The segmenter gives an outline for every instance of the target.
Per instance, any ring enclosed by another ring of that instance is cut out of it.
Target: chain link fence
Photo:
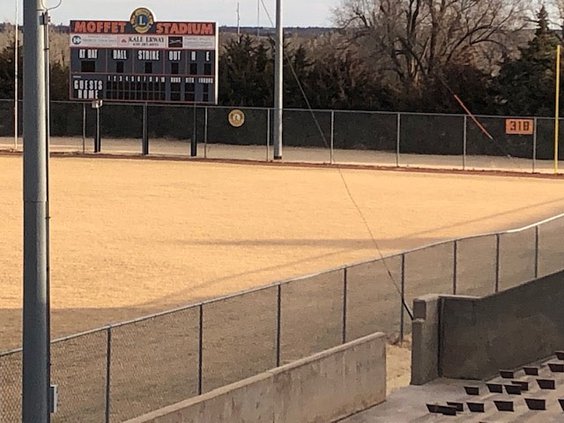
[[[383,331],[402,339],[410,329],[408,305],[418,296],[431,293],[484,296],[562,270],[564,215],[522,229],[443,242],[381,259],[352,265],[306,277],[277,283],[261,288],[69,337],[52,343],[52,383],[59,386],[59,410],[53,417],[53,422],[121,422],[245,378],[377,331]],[[0,354],[0,422],[15,423],[21,420],[21,350]]]
[[[554,118],[532,118],[534,130],[531,135],[508,135],[506,129],[507,120],[518,117],[490,116],[476,116],[478,124],[473,118],[462,115],[451,115],[360,111],[308,110],[286,109],[283,116],[283,161],[336,164],[352,164],[394,167],[420,167],[446,169],[534,172],[554,172]],[[91,153],[95,151],[94,136],[99,125],[101,136],[100,153],[170,156],[233,160],[270,161],[273,155],[273,111],[266,108],[239,108],[245,115],[244,125],[237,127],[231,126],[228,115],[235,108],[215,106],[135,105],[110,103],[103,106],[97,120],[97,114],[89,104],[72,102],[51,102],[51,151],[74,153]],[[15,148],[13,100],[0,100],[0,149],[11,149]],[[560,149],[559,161],[564,159],[564,149]],[[21,139],[16,146],[21,149]],[[560,135],[564,135],[564,123]]]

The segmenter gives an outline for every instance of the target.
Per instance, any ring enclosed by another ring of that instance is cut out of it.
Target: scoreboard
[[[201,103],[216,104],[218,96],[218,28],[215,22],[157,22],[149,8],[139,8],[134,11],[129,21],[93,21],[77,20],[70,23],[70,44],[71,56],[70,79],[70,96],[71,100],[88,101],[96,100],[139,103],[157,102],[166,103]]]

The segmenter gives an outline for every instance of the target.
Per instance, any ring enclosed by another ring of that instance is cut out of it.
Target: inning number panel
[[[71,55],[70,96],[72,100],[87,101],[98,100],[121,102],[201,103],[216,104],[218,95],[218,61],[217,50],[218,40],[216,23],[206,22],[154,22],[143,29],[142,34],[133,17],[130,21],[71,21],[70,45]],[[146,22],[152,22],[150,16]]]

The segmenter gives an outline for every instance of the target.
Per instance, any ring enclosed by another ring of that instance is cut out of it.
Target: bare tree
[[[464,63],[470,60],[479,60],[482,53],[482,46],[504,48],[506,35],[524,28],[527,2],[523,0],[343,0],[342,4],[334,11],[335,21],[344,32],[350,42],[359,45],[361,49],[369,50],[372,56],[381,60],[385,58],[384,68],[393,71],[404,85],[413,88],[418,87],[423,79],[440,74],[441,69],[452,63]]]
[[[560,39],[564,38],[564,0],[550,0],[546,6],[550,16],[552,16],[551,23],[560,29]]]

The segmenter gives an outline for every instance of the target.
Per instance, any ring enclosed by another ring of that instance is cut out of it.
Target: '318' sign
[[[506,134],[511,135],[534,135],[534,119],[506,119]]]

